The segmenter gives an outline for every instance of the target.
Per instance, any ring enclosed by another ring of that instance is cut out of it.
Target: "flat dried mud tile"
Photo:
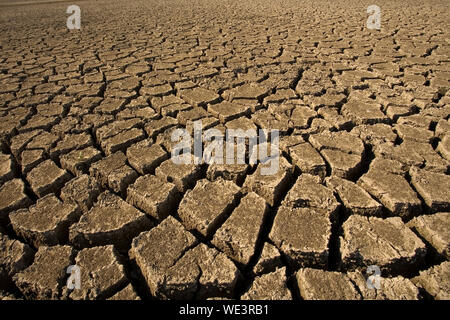
[[[354,154],[350,154],[336,150],[329,150],[326,149],[321,151],[322,155],[331,167],[331,174],[339,177],[347,179],[351,179],[357,176],[361,169],[362,165],[362,159],[361,155]]]
[[[450,235],[447,230],[450,230],[450,213],[446,212],[441,212],[430,215],[423,215],[415,218],[409,221],[406,225],[419,234],[421,238],[428,242],[432,246],[435,248],[438,253],[449,259],[450,255]]]
[[[89,114],[83,115],[82,119],[82,123],[79,127],[83,130],[81,131],[87,131],[91,129],[94,132],[99,128],[111,122],[115,119],[114,116],[110,115],[103,115],[91,113]]]
[[[14,164],[11,155],[0,153],[0,185],[1,185],[7,181],[13,179],[14,177]]]
[[[445,135],[449,133],[450,131],[450,120],[446,120],[440,119],[435,128],[435,137],[440,138],[438,139],[443,139]]]
[[[23,126],[18,129],[19,133],[23,133],[39,129],[49,131],[51,128],[53,126],[59,122],[59,118],[57,117],[50,117],[42,116],[38,114],[35,115],[34,115],[28,120],[27,124]]]
[[[121,111],[127,100],[123,99],[110,98],[106,98],[93,110],[97,113],[114,115],[120,111]]]
[[[29,141],[30,141],[34,138],[33,137],[41,133],[43,131],[41,130],[34,130],[36,131],[31,131],[23,133],[18,134],[11,138],[10,148],[13,155],[17,158],[18,160],[20,155],[25,148]]]
[[[343,105],[341,112],[344,116],[351,120],[355,123],[359,125],[364,124],[387,123],[389,122],[389,118],[381,111],[382,106],[374,102],[375,103],[360,102],[354,101],[350,101]]]
[[[41,197],[51,193],[59,194],[60,190],[65,183],[71,179],[71,175],[66,171],[58,167],[53,161],[49,159],[41,163],[27,174],[27,179],[34,193]]]
[[[25,185],[21,179],[15,179],[5,182],[0,188],[0,221],[7,220],[7,214],[12,211],[22,208],[25,208],[32,204],[32,200],[26,195],[25,190]]]
[[[130,64],[132,65],[128,65],[125,69],[125,72],[129,74],[134,75],[141,76],[142,74],[150,72],[150,67],[146,64]]]
[[[179,90],[178,91],[186,89],[192,89],[196,87],[196,84],[193,82],[189,80],[188,81],[180,82],[175,83],[175,89]]]
[[[208,179],[212,181],[221,177],[226,180],[229,180],[241,185],[245,177],[245,176],[251,165],[246,163],[245,155],[247,146],[239,140],[237,144],[231,143],[227,141],[223,143],[219,140],[210,142],[206,142],[203,153],[203,161],[207,163],[208,167],[206,175]],[[225,138],[226,134],[222,134],[225,130],[222,126],[214,128],[220,132],[217,136]],[[244,149],[238,149],[242,147]]]
[[[59,139],[60,138],[56,135],[47,132],[43,132],[36,136],[27,144],[26,149],[42,149],[46,151],[47,152],[54,146]]]
[[[410,170],[411,182],[419,194],[421,195],[425,202],[432,212],[445,211],[450,211],[450,196],[449,192],[450,188],[450,176],[444,174],[440,174],[422,170],[417,168],[411,168]]]
[[[8,84],[6,83],[2,83],[0,87],[0,93],[14,92],[19,91],[19,83],[12,83]]]
[[[393,144],[387,143],[377,145],[373,149],[374,155],[375,153],[376,158],[383,158],[395,160],[404,164],[408,166],[416,166],[418,167],[422,166],[425,160],[422,156],[417,153],[415,149],[411,150],[409,145],[404,142],[399,146],[394,146]]]
[[[125,275],[123,266],[121,263],[121,258],[112,245],[84,249],[80,251],[75,259],[75,265],[80,268],[80,274],[81,288],[71,291],[69,297],[73,300],[92,300],[103,299],[108,297],[125,286],[128,281]]]
[[[26,174],[46,159],[46,155],[43,149],[36,149],[34,150],[24,150],[21,154],[21,164],[22,174]]]
[[[71,226],[69,235],[70,243],[80,248],[107,245],[112,244],[120,251],[126,250],[131,240],[141,232],[150,229],[154,224],[147,218],[145,214],[123,200],[119,197],[107,191],[99,195],[97,201],[91,209],[81,217],[78,223]]]
[[[284,118],[280,117],[278,120],[270,111],[263,109],[265,110],[259,110],[252,114],[252,120],[256,125],[262,129],[269,130],[278,130],[281,135],[287,134],[290,128],[290,124],[288,118]]]
[[[240,196],[240,188],[232,182],[221,179],[211,182],[205,179],[198,181],[193,189],[186,192],[178,208],[178,213],[183,223],[188,230],[195,230],[206,237],[210,237],[216,229],[227,217],[235,205],[238,197]]]
[[[36,204],[31,206],[27,209],[21,209],[9,214],[12,227],[17,235],[24,239],[36,247],[45,246],[50,246],[64,243],[67,239],[69,226],[78,221],[82,213],[78,207],[74,202],[62,202],[51,193],[37,200]]]
[[[417,287],[422,288],[436,300],[450,300],[450,261],[446,261],[441,264],[420,272],[419,276],[414,277],[411,280]]]
[[[183,141],[185,132],[180,136],[174,134],[175,131],[180,129],[180,128],[176,127],[172,127],[167,129],[163,132],[157,135],[154,143],[155,145],[159,145],[169,153],[172,154],[173,149],[177,146],[178,143]],[[172,137],[174,137],[174,141],[172,141]],[[179,137],[177,141],[175,137]]]
[[[228,100],[232,101],[236,99],[254,99],[258,100],[264,98],[269,93],[269,89],[263,86],[256,83],[250,83],[228,90],[223,93],[224,98]]]
[[[106,155],[110,155],[115,152],[120,150],[124,151],[125,149],[129,147],[133,144],[146,138],[143,129],[134,128],[129,130],[124,131],[108,139],[102,141],[101,144],[102,149],[104,150]]]
[[[0,134],[2,137],[2,144],[6,145],[6,139],[10,137],[15,134],[16,134],[18,124],[12,119],[8,117],[2,117],[1,116],[0,121],[2,121],[2,127],[0,127]]]
[[[1,290],[0,291],[0,301],[8,301],[23,300],[23,299],[11,293]]]
[[[173,89],[171,85],[169,84],[164,84],[155,86],[148,87],[144,86],[139,90],[139,94],[145,96],[154,96],[158,97],[168,95],[172,93]]]
[[[315,269],[305,268],[299,270],[296,275],[296,277],[301,297],[306,300],[360,300],[361,296],[354,286],[349,277],[344,273],[326,271]]]
[[[286,268],[284,267],[276,270],[276,271],[256,277],[251,286],[240,298],[242,300],[292,300],[293,298],[291,293],[287,287],[286,284],[287,279],[286,274]]]
[[[82,174],[68,182],[61,190],[61,199],[66,202],[68,201],[72,201],[76,202],[83,213],[88,212],[93,205],[102,190],[98,182],[93,178],[86,174]]]
[[[78,99],[86,97],[98,97],[105,86],[104,83],[99,83],[83,84],[73,83],[68,86],[65,91],[66,94],[72,95],[76,97]],[[66,85],[68,84],[61,83],[60,81],[60,84]],[[77,78],[76,82],[80,81]]]
[[[73,101],[72,105],[70,107],[69,115],[74,110],[76,110],[76,112],[80,112],[84,114],[91,113],[95,107],[99,105],[103,100],[103,98],[101,97],[83,97],[81,100],[77,101]]]
[[[182,111],[177,114],[177,119],[179,124],[185,126],[188,122],[200,120],[209,116],[208,112],[206,111],[201,107],[195,107],[191,109],[186,111]]]
[[[239,271],[231,260],[230,260],[222,253],[201,243],[194,248],[188,251],[170,268],[166,271],[165,278],[164,296],[173,299],[190,299],[195,298],[201,300],[213,297],[226,297],[230,298],[233,296],[236,284],[241,275]]]
[[[108,185],[115,193],[120,193],[122,197],[126,197],[126,190],[128,186],[132,183],[138,178],[138,174],[133,169],[128,166],[122,166],[122,167],[112,172],[108,177]]]
[[[241,199],[239,206],[232,212],[230,216],[220,228],[216,232],[211,242],[214,245],[223,252],[231,259],[243,265],[247,265],[254,254],[256,246],[262,227],[265,218],[268,212],[268,207],[265,201],[255,193],[251,192]]]
[[[184,100],[174,95],[166,95],[168,96],[156,97],[151,98],[151,104],[154,109],[159,113],[161,113],[162,108],[165,107],[172,105],[180,105],[185,104]]]
[[[305,267],[326,267],[328,263],[329,250],[328,246],[331,235],[331,222],[329,217],[322,212],[309,208],[290,208],[282,205],[279,209],[274,221],[269,237],[278,249],[287,257],[288,261],[294,268]]]
[[[304,138],[300,135],[286,135],[288,136],[284,136],[280,137],[279,145],[280,149],[280,150],[288,153],[289,149],[305,142]]]
[[[322,180],[326,175],[326,165],[324,160],[318,152],[308,143],[301,143],[294,146],[288,148],[288,152],[292,160],[292,163],[300,169],[302,173],[307,173],[313,175],[318,175]]]
[[[179,124],[178,123],[177,120],[171,117],[166,116],[158,120],[150,120],[146,126],[145,125],[145,130],[148,135],[150,138],[154,138],[159,134],[170,128],[175,126]]]
[[[336,130],[340,131],[341,130],[346,130],[353,127],[353,125],[354,125],[352,121],[345,118],[344,116],[340,115],[338,109],[337,109],[333,107],[323,107],[318,110],[318,114],[324,118],[327,121],[333,124],[333,131]]]
[[[207,104],[210,103],[218,102],[220,98],[220,96],[214,92],[210,90],[199,87],[195,87],[197,88],[181,90],[179,93],[180,97],[188,103],[194,106],[202,106]]]
[[[126,287],[115,294],[111,297],[106,300],[127,300],[125,301],[134,300],[141,300],[140,298],[135,291],[132,285],[130,284],[129,283]]]
[[[176,209],[176,206],[180,197],[174,184],[165,181],[154,175],[146,175],[138,178],[135,183],[129,186],[127,190],[127,202],[133,205],[147,214],[159,220],[165,219],[172,211]]]
[[[390,278],[386,278],[380,277],[380,289],[369,289],[367,283],[366,277],[358,269],[357,271],[346,274],[357,287],[359,292],[364,300],[419,300],[421,297],[419,290],[410,280],[401,276]]]
[[[202,175],[202,168],[200,165],[192,164],[178,164],[174,162],[174,159],[169,159],[161,163],[155,170],[155,175],[159,177],[163,180],[174,184],[179,192],[183,193],[190,189],[194,186],[196,181],[200,179]]]
[[[94,72],[94,73],[85,74],[84,78],[84,82],[87,83],[98,83],[103,82],[104,78],[102,73],[98,72]]]
[[[244,105],[245,106],[250,107],[251,112],[253,113],[263,108],[263,105],[258,102],[258,100],[254,99],[233,99],[232,102],[236,104]]]
[[[409,116],[410,115],[414,114],[415,110],[415,108],[411,106],[388,106],[386,110],[386,114],[391,120],[396,121],[401,117]]]
[[[399,175],[377,169],[369,169],[369,172],[365,174],[358,180],[358,184],[366,190],[389,210],[393,215],[405,218],[417,214],[421,209],[421,202],[405,178]]]
[[[325,90],[332,87],[333,86],[331,82],[323,81],[318,83],[310,82],[312,80],[309,80],[305,78],[306,79],[301,79],[298,83],[295,89],[296,93],[301,97],[307,96],[308,95],[312,95],[316,96],[321,94]]]
[[[247,173],[249,169],[249,165],[245,164],[235,164],[234,162],[231,164],[226,164],[226,159],[224,164],[213,163],[209,165],[206,174],[208,179],[212,181],[216,180],[220,178],[227,180],[233,181],[235,183],[240,185],[244,180]]]
[[[313,118],[317,116],[317,112],[306,106],[297,106],[292,112],[290,116],[290,120],[295,128],[304,129],[308,128],[312,122]]]
[[[186,77],[191,79],[196,80],[199,78],[210,77],[214,76],[218,74],[218,70],[214,68],[201,67],[185,73],[183,73],[183,76],[187,76]]]
[[[251,175],[247,176],[243,186],[243,192],[254,192],[266,200],[269,205],[273,206],[281,200],[282,195],[287,189],[294,170],[293,166],[283,157],[280,157],[278,171],[274,174],[262,174],[262,170],[268,170],[270,166],[266,163],[259,163],[255,172]]]
[[[387,142],[394,143],[397,137],[397,136],[389,125],[379,123],[377,124],[369,125],[365,125],[355,126],[350,133],[358,136],[366,143],[372,145],[376,145]]]
[[[338,210],[340,204],[335,197],[332,190],[320,184],[320,177],[307,174],[302,174],[288,192],[281,205],[291,208],[310,208],[326,214],[333,221],[336,219]]]
[[[110,90],[109,88],[105,90],[104,94],[103,94],[105,98],[119,98],[128,99],[135,98],[137,95],[135,91],[131,92],[119,90],[111,89]]]
[[[84,149],[78,150],[74,150],[67,154],[61,156],[60,161],[61,167],[76,176],[80,175],[88,171],[89,166],[93,163],[100,160],[104,156],[102,156],[101,152],[93,147],[89,147]]]
[[[315,110],[317,111],[319,108],[326,107],[333,107],[338,106],[344,102],[346,98],[347,97],[343,94],[331,93],[328,92],[324,94],[324,95],[316,97],[317,96],[305,96],[304,98],[305,102]]]
[[[64,112],[66,106],[70,105],[70,103],[55,103],[51,102],[53,103],[38,105],[36,108],[36,113],[45,116],[49,117],[50,116],[62,116]]]
[[[263,100],[263,104],[274,103],[281,103],[287,100],[298,98],[294,90],[290,89],[280,89],[275,92],[275,93],[268,96]]]
[[[349,214],[355,214],[371,216],[375,215],[376,216],[381,215],[382,211],[382,205],[373,199],[366,191],[356,184],[348,180],[333,176],[325,179],[326,186],[333,190],[337,193],[345,208]]]
[[[190,248],[194,247],[197,243],[197,239],[191,234],[176,220],[171,216],[169,216],[157,226],[150,231],[141,233],[140,235],[133,239],[129,253],[130,259],[134,259],[137,265],[140,269],[144,277],[152,295],[158,297],[165,297],[164,291],[166,286],[166,282],[165,275],[168,269],[174,265],[186,252]]]
[[[430,143],[434,136],[433,132],[422,128],[417,128],[412,126],[400,124],[395,124],[394,128],[401,139],[406,140],[411,140],[415,141],[420,142]]]
[[[212,114],[215,117],[219,119],[221,123],[225,123],[225,122],[250,114],[250,107],[239,104],[232,103],[225,101],[217,104],[208,105],[208,112]]]
[[[135,170],[141,174],[145,174],[153,172],[161,163],[169,158],[169,154],[158,144],[152,144],[148,141],[143,141],[128,148],[126,153],[128,160],[130,164]]]
[[[397,121],[398,124],[407,125],[420,128],[428,129],[432,123],[433,122],[435,121],[434,117],[424,115],[420,114],[416,114],[412,115],[403,117],[400,117]]]
[[[86,148],[92,146],[93,142],[91,136],[87,133],[81,133],[79,134],[69,134],[65,135],[63,139],[57,143],[55,147],[50,150],[50,156],[54,161],[61,156],[70,152],[73,150]]]
[[[51,247],[40,247],[31,266],[30,266],[13,277],[15,283],[24,296],[28,299],[35,300],[54,300],[60,298],[63,286],[67,277],[66,272],[67,267],[72,264],[74,252],[73,248],[69,246],[53,246]]]
[[[375,217],[366,217],[358,215],[352,215],[343,225],[343,233],[340,240],[341,267],[348,270],[371,265],[376,265],[380,268],[383,275],[396,275],[413,271],[422,264],[426,251],[426,245],[408,228],[403,223],[399,217],[383,219]]]
[[[34,253],[33,249],[26,244],[14,239],[12,239],[5,235],[0,234],[0,287],[5,288],[11,286],[12,282],[12,277],[17,273],[21,271],[27,267],[32,263],[34,257]]]

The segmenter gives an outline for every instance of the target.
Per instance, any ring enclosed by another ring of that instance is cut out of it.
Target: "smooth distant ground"
[[[381,10],[381,30],[366,29],[368,1],[156,1],[81,1],[35,4],[31,1],[3,0],[0,17],[0,299],[196,299],[219,298],[246,299],[450,299],[450,180],[449,173],[450,150],[450,72],[449,1],[376,1]],[[261,165],[233,164],[175,165],[171,159],[171,134],[177,127],[191,130],[198,119],[205,129],[277,129],[280,133],[279,169],[275,175],[261,175]],[[66,30],[67,6],[75,3],[81,7],[81,30]],[[81,289],[68,290],[66,268],[76,264],[81,272]],[[382,279],[367,279],[368,273],[380,271]]]

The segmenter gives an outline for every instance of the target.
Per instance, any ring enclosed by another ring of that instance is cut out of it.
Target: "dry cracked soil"
[[[169,1],[113,0],[57,2],[0,0],[0,299],[450,299],[450,120],[449,1],[375,1],[381,9],[381,30],[369,30],[366,26],[368,1],[173,0]],[[263,175],[260,164],[175,164],[171,158],[171,135],[177,127],[192,130],[195,120],[202,120],[203,129],[277,129],[280,133],[279,170],[273,175]],[[81,8],[81,30],[67,30],[67,6],[75,3]],[[66,284],[70,264],[81,268],[81,289],[70,290]],[[378,290],[367,285],[368,266],[376,265],[382,273]]]

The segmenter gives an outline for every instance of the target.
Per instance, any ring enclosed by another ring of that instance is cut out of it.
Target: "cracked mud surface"
[[[365,27],[368,1],[249,1],[103,1],[73,1],[81,7],[81,30],[66,30],[66,3],[11,5],[14,1],[0,1],[0,299],[450,299],[450,176],[450,81],[449,4],[444,1],[376,1],[382,12],[382,30],[373,32]],[[261,175],[261,164],[173,164],[171,134],[177,127],[193,131],[193,122],[200,119],[204,129],[279,129],[281,155],[277,174]],[[81,270],[81,289],[67,290],[67,266],[76,264]],[[377,264],[382,274],[380,290],[368,289],[366,269]]]

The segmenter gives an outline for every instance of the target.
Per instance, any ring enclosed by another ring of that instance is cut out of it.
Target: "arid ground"
[[[450,120],[450,26],[448,1],[396,1],[192,0],[109,0],[42,3],[6,0],[0,2],[0,299],[450,299]],[[263,175],[262,164],[174,164],[172,134],[178,127],[192,132],[196,120],[201,120],[203,129],[279,130],[279,169],[274,175]],[[66,25],[68,5],[78,5],[81,10],[81,30],[69,30]],[[375,4],[381,8],[381,30],[369,30],[367,6]],[[66,285],[78,276],[66,272],[70,265],[80,271],[80,288],[70,289]]]

